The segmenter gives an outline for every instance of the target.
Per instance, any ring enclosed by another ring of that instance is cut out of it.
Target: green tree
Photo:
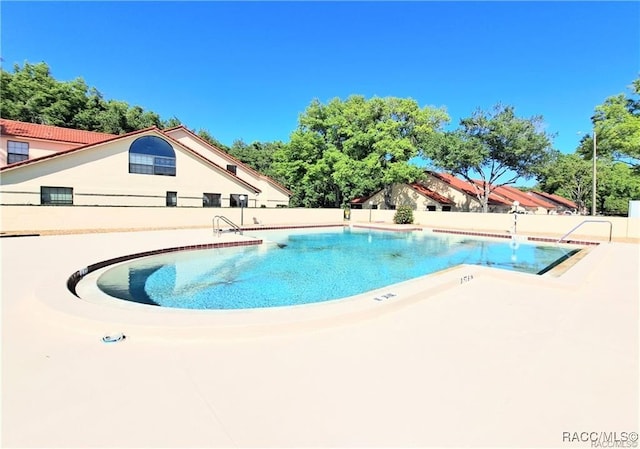
[[[53,125],[58,126],[70,126],[74,116],[87,107],[87,97],[88,87],[81,77],[66,83],[57,82],[51,75],[48,65],[44,63],[34,64],[25,63],[24,67],[15,64],[13,73],[1,71],[0,111],[3,118],[27,122]]]
[[[167,129],[177,127],[181,125],[181,120],[174,116],[167,120],[162,122],[161,126],[163,129]]]
[[[219,141],[205,129],[200,129],[196,134],[201,138],[216,147],[227,152],[230,150],[227,146],[223,144]]]
[[[274,153],[282,149],[285,144],[279,141],[273,142],[254,142],[250,144],[246,144],[243,140],[240,139],[233,142],[232,146],[228,150],[229,154],[235,157],[259,172],[266,175],[277,179],[278,176],[273,167],[274,157]]]
[[[637,169],[640,168],[640,77],[631,84],[631,95],[620,94],[607,98],[604,103],[595,108],[595,114],[592,118],[596,134],[597,156],[624,162]],[[587,158],[592,158],[591,147],[582,148],[582,154]]]
[[[620,162],[603,161],[598,161],[597,168],[597,201],[596,208],[598,212],[604,215],[628,215],[629,200],[640,200],[640,178],[628,164]]]
[[[274,154],[274,171],[293,193],[291,204],[308,207],[341,207],[352,198],[370,193],[394,182],[412,182],[422,176],[422,170],[408,161],[418,155],[429,134],[437,132],[450,119],[444,110],[430,107],[420,108],[415,100],[390,97],[365,99],[362,95],[349,96],[345,101],[335,98],[325,105],[314,99],[300,117],[298,127],[291,135],[290,144],[281,146]]]
[[[491,192],[501,185],[513,184],[520,178],[528,179],[536,176],[552,156],[551,141],[552,136],[543,131],[543,119],[539,116],[526,119],[516,117],[513,107],[497,104],[491,114],[478,109],[470,118],[463,118],[457,130],[440,135],[433,135],[423,153],[436,167],[462,177],[471,183],[476,188],[476,195],[482,206],[484,212],[488,212],[488,199]]]
[[[88,87],[82,77],[68,82],[57,81],[52,75],[49,67],[45,62],[35,64],[26,63],[21,67],[15,64],[13,74],[0,69],[0,115],[7,119],[116,134],[122,134],[154,126],[162,127],[166,125],[156,113],[144,110],[141,106],[130,107],[125,101],[105,100],[97,89]]]
[[[564,154],[557,152],[549,163],[542,168],[538,177],[538,188],[545,192],[557,194],[561,196],[572,200],[578,205],[578,209],[584,212],[591,203],[591,198],[593,175],[592,164],[576,153],[572,154]]]

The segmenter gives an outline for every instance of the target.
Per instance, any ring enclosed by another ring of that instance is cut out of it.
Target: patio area
[[[592,447],[590,442],[566,440],[566,432],[639,432],[639,298],[640,246],[635,243],[601,243],[559,277],[531,275],[465,266],[397,286],[393,298],[380,302],[371,293],[332,303],[271,310],[195,311],[121,307],[78,299],[66,289],[67,277],[84,266],[110,258],[153,249],[243,239],[230,234],[214,238],[210,228],[1,238],[2,274],[2,447],[92,448],[97,447],[524,447]],[[103,335],[123,331],[127,339],[106,345]]]

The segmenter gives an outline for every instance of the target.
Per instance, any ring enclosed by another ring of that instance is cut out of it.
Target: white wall
[[[260,194],[254,197],[249,197],[256,201],[250,204],[257,206],[274,207],[278,205],[288,206],[289,202],[289,197],[286,192],[269,181],[267,177],[237,161],[225,152],[216,150],[209,145],[196,138],[192,134],[181,128],[167,131],[168,135],[215,163],[226,169],[227,165],[236,165],[236,175],[243,180],[261,190]]]
[[[254,226],[254,217],[265,226],[292,224],[326,224],[343,222],[343,211],[339,209],[265,208],[186,208],[164,207],[93,207],[71,206],[1,206],[0,211],[0,220],[2,232],[29,232],[107,230],[204,227],[212,226],[212,220],[217,215],[222,215],[239,225]]]
[[[1,206],[0,211],[1,232],[23,232],[110,230],[159,228],[211,227],[214,215],[223,215],[239,225],[253,226],[253,216],[265,226],[280,225],[346,223],[368,224],[370,213],[372,223],[393,223],[394,210],[351,210],[351,221],[343,221],[343,209],[265,208],[206,208],[130,207],[35,206]],[[415,224],[430,228],[506,233],[513,228],[513,214],[491,214],[456,212],[435,212],[415,211]],[[575,226],[592,217],[552,215],[518,215],[517,233],[521,235],[543,235],[558,238]],[[609,235],[609,221],[613,226],[612,233],[614,238],[640,239],[640,218],[610,217],[597,217],[602,223],[585,223],[571,238],[586,237],[607,240]]]
[[[640,238],[640,218],[612,217],[594,217],[575,215],[548,215],[518,214],[516,232],[525,235],[546,235],[559,238],[574,227],[586,220],[597,220],[599,223],[585,223],[576,232],[571,234],[572,239],[578,236],[590,236],[608,240],[610,226],[607,222],[612,223],[612,237],[617,238]],[[505,233],[509,232],[513,229],[514,215],[505,213],[441,212],[414,211],[414,224],[425,226],[430,228],[451,229]],[[396,211],[386,210],[371,210],[351,210],[352,221],[369,222],[369,212],[371,212],[371,222],[377,222],[392,223]]]
[[[411,207],[415,210],[426,210],[427,206],[435,206],[437,211],[442,209],[442,205],[432,199],[421,194],[406,184],[396,183],[391,186],[390,201],[391,205],[395,205],[396,209],[401,206],[406,205]],[[380,209],[385,209],[385,190],[383,189],[375,194],[362,206],[368,210],[370,201]]]
[[[256,192],[226,171],[211,166],[195,155],[173,143],[176,156],[176,176],[161,176],[129,173],[129,147],[134,140],[144,135],[162,135],[152,132],[135,135],[112,142],[101,144],[59,157],[4,171],[0,179],[0,201],[4,204],[40,204],[40,186],[55,187],[72,187],[74,196],[74,205],[166,206],[166,192],[175,191],[178,195],[178,206],[202,207],[203,193],[221,193],[223,206],[228,206],[230,194],[243,194],[248,196],[250,205],[255,203]]]
[[[78,144],[74,144],[59,142],[45,141],[34,139],[29,139],[21,137],[4,136],[0,136],[0,166],[4,166],[7,165],[7,151],[8,141],[21,142],[29,143],[29,159],[40,157],[66,150],[78,146]]]

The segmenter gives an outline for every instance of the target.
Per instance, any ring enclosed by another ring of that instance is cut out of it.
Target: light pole
[[[597,176],[596,163],[597,154],[596,145],[596,132],[594,126],[593,137],[593,172],[592,195],[592,211],[591,215],[596,217],[596,174]]]
[[[369,221],[371,224],[372,216],[372,211],[373,201],[369,201],[369,206],[370,212],[369,217]]]
[[[243,226],[243,214],[244,202],[247,197],[244,195],[240,195],[239,197],[240,201],[241,211],[241,226]]]

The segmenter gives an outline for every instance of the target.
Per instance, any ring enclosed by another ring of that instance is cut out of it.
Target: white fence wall
[[[54,231],[71,232],[75,231],[167,228],[210,227],[215,215],[223,215],[235,223],[247,226],[254,224],[254,218],[265,226],[291,224],[327,224],[344,222],[342,209],[266,208],[204,208],[53,206],[1,206],[0,211],[1,231],[5,233],[49,232]],[[415,224],[431,228],[456,229],[476,231],[509,232],[514,225],[514,216],[510,214],[488,214],[464,212],[438,212],[414,211]],[[527,235],[546,235],[559,237],[585,220],[592,220],[587,216],[541,215],[517,215],[517,233]],[[606,223],[585,223],[571,236],[587,236],[608,240],[609,228],[608,222],[612,223],[612,234],[614,238],[640,238],[640,218],[612,217],[597,217],[593,219]],[[351,210],[350,223],[393,223],[394,210],[371,210]]]

